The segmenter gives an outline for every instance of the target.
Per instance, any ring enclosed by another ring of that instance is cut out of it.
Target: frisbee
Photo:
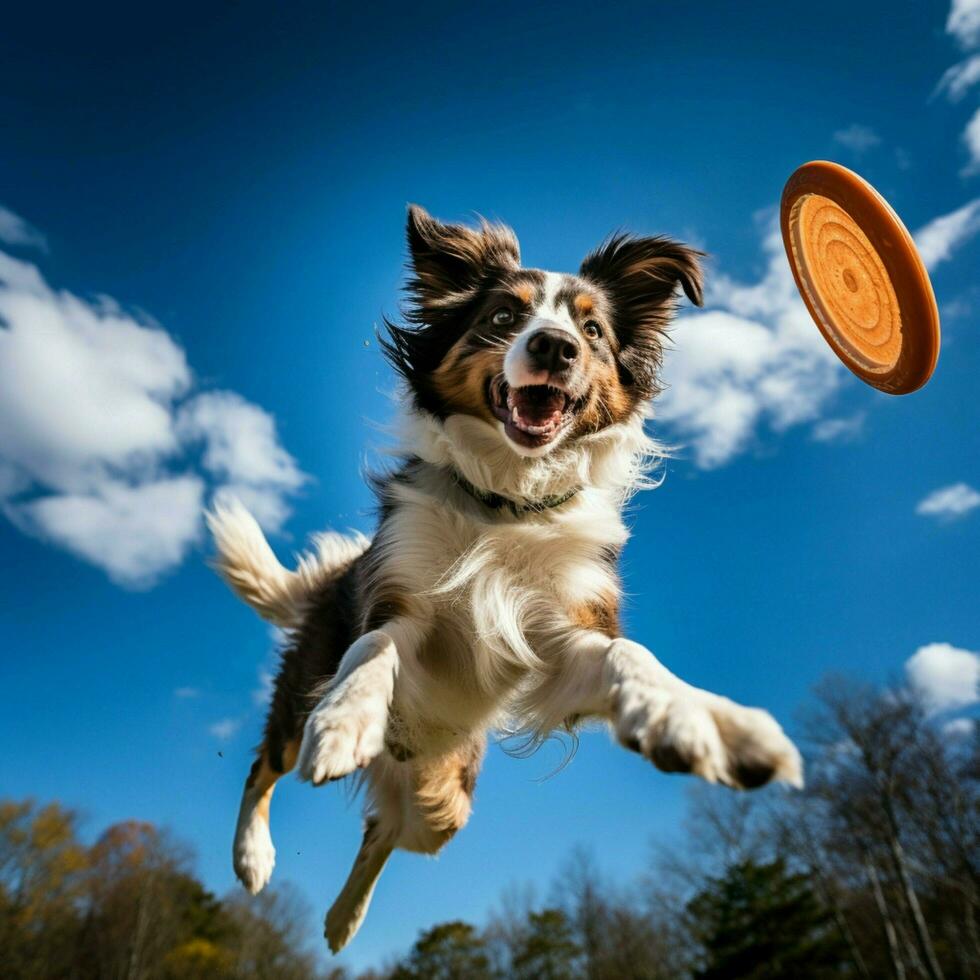
[[[836,355],[859,379],[889,394],[907,394],[923,386],[931,377],[938,359],[940,344],[939,316],[930,280],[909,232],[884,198],[862,177],[842,166],[828,161],[812,161],[798,168],[785,184],[780,209],[781,233],[796,285],[813,320]]]

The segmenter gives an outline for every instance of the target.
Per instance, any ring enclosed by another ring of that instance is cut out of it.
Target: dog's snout
[[[543,328],[538,330],[528,339],[526,347],[529,358],[537,369],[555,374],[565,371],[572,367],[580,356],[580,347],[578,342],[568,331],[552,328]]]

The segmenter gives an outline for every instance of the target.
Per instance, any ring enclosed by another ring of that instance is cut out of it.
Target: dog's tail
[[[218,551],[212,563],[232,590],[266,620],[286,629],[298,626],[310,598],[321,586],[339,577],[369,547],[370,541],[361,534],[344,535],[324,532],[314,538],[314,550],[298,556],[296,570],[290,571],[278,561],[256,520],[240,502],[234,500],[216,505],[205,517]]]
[[[367,912],[376,884],[393,849],[389,840],[381,835],[376,818],[369,818],[361,847],[347,880],[336,900],[328,911],[325,922],[325,936],[332,952],[337,953],[352,939],[360,927]]]

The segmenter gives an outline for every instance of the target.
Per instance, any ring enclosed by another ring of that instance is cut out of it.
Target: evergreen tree
[[[767,864],[748,860],[731,865],[722,877],[713,880],[687,905],[694,935],[700,947],[699,966],[693,974],[699,980],[811,980],[840,975],[844,953],[830,916],[820,905],[805,875],[789,873],[780,858]]]
[[[404,963],[400,964],[391,975],[391,980],[491,980],[490,962],[485,949],[485,942],[473,926],[460,920],[437,925],[421,934]]]
[[[581,951],[573,938],[572,927],[564,913],[558,909],[552,908],[530,913],[527,932],[521,938],[512,958],[513,975],[518,980],[571,980],[576,976],[575,965]]]

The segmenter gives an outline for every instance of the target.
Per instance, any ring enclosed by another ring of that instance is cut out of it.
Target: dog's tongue
[[[509,406],[516,409],[522,421],[535,426],[541,426],[553,421],[559,421],[565,405],[565,395],[559,390],[545,386],[530,386],[510,390]]]

